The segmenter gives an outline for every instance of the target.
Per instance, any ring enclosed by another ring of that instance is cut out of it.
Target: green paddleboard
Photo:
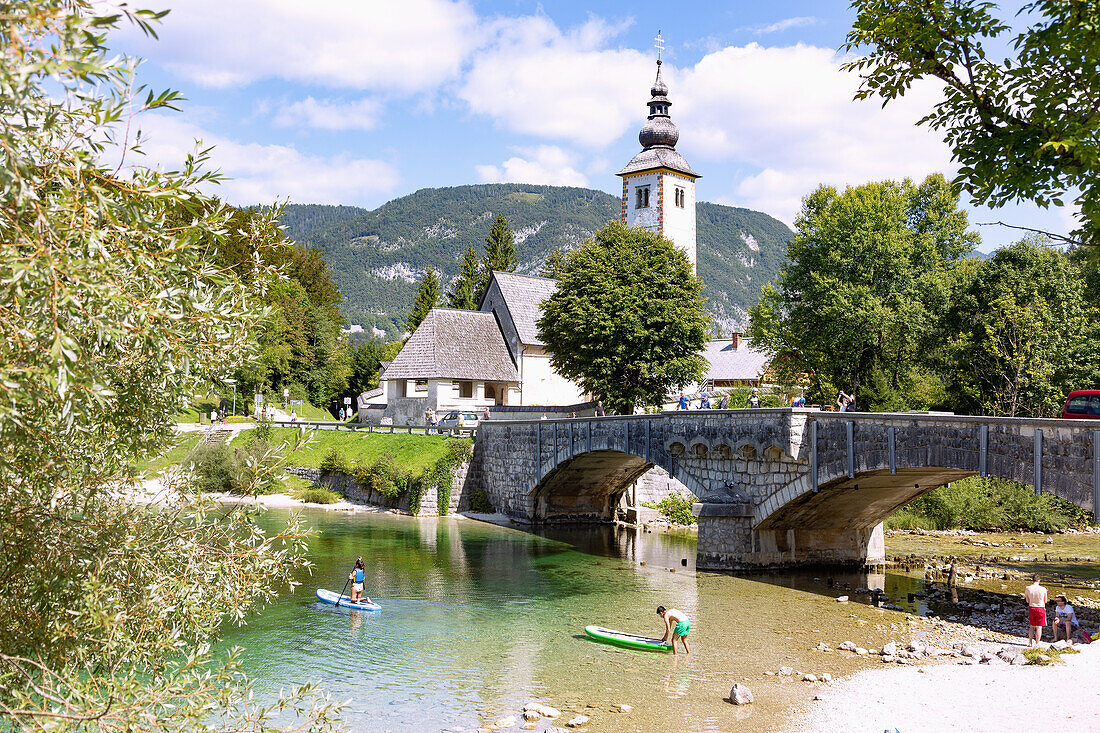
[[[640,636],[593,625],[585,626],[585,633],[590,637],[598,641],[628,648],[651,651],[672,651],[672,646],[657,639]]]

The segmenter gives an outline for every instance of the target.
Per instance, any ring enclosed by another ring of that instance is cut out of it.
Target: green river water
[[[254,678],[259,695],[273,698],[283,686],[313,680],[348,705],[343,719],[351,731],[412,731],[471,730],[520,711],[523,704],[537,699],[562,709],[561,725],[578,711],[592,718],[585,731],[671,730],[779,730],[793,705],[807,701],[816,690],[799,680],[764,675],[786,664],[805,671],[846,674],[868,662],[810,651],[821,640],[833,645],[850,638],[869,647],[888,640],[890,623],[904,622],[904,614],[858,603],[836,604],[837,589],[827,583],[881,586],[896,601],[903,601],[918,581],[901,575],[817,577],[795,575],[744,577],[694,571],[694,535],[648,533],[621,527],[600,527],[532,533],[459,518],[422,519],[387,514],[305,511],[317,533],[310,546],[313,574],[300,577],[302,585],[250,619],[245,627],[226,629],[225,645],[242,647],[245,670]],[[589,641],[582,632],[587,623],[658,636],[662,630],[657,605],[680,608],[693,618],[689,657],[625,650]],[[378,614],[347,610],[316,602],[317,587],[341,590],[357,554],[367,561],[366,592],[384,607]],[[734,707],[724,700],[734,682],[749,683],[758,701],[752,706]],[[260,519],[274,529],[288,515],[274,509]],[[625,702],[635,709],[628,714],[613,713],[610,708]]]

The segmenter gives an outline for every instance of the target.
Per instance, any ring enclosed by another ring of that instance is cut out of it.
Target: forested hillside
[[[519,272],[536,274],[551,251],[575,246],[606,222],[619,216],[620,199],[600,191],[580,188],[513,184],[487,184],[446,188],[423,189],[368,211],[347,206],[287,205],[281,218],[289,236],[303,245],[320,248],[343,297],[342,311],[349,322],[384,330],[390,338],[399,336],[414,294],[416,281],[429,266],[441,272],[444,286],[457,275],[462,256],[471,243],[480,248],[497,213],[506,216],[515,234]],[[758,301],[761,286],[776,277],[791,232],[784,224],[761,212],[701,202],[698,206],[698,259],[709,305],[723,333],[743,324],[746,310]]]

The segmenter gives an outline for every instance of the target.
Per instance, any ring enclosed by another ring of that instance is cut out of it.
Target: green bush
[[[231,492],[243,494],[267,494],[278,493],[284,488],[276,472],[271,470],[274,453],[270,444],[265,440],[254,438],[244,447],[233,450],[231,462],[232,479]]]
[[[656,509],[671,522],[675,524],[688,526],[696,524],[696,518],[692,512],[693,498],[676,495],[670,495],[658,502],[643,503],[643,506]]]
[[[340,502],[343,497],[335,491],[322,487],[313,486],[295,489],[291,494],[294,498],[304,502],[322,504],[332,504]]]
[[[250,432],[251,442],[261,440],[269,444],[272,442],[272,430],[271,420],[263,416],[255,418],[254,428]]]
[[[349,469],[347,461],[344,455],[337,447],[333,447],[323,456],[319,466],[320,470],[323,475],[335,472],[345,473],[349,473]]]
[[[228,447],[224,445],[211,445],[203,443],[197,446],[188,459],[195,476],[194,486],[200,491],[206,493],[225,493],[233,490],[233,465],[232,456]]]
[[[1069,509],[1070,504],[1052,495],[1035,496],[1032,487],[1004,479],[971,477],[938,488],[912,501],[886,522],[888,526],[894,528],[913,528],[918,527],[941,530],[960,528],[978,531],[989,530],[1013,530],[1039,532],[1057,532],[1075,523],[1083,523],[1091,519],[1091,515],[1081,509]]]
[[[203,492],[272,494],[281,490],[282,484],[268,468],[271,461],[271,447],[266,441],[253,439],[245,448],[232,449],[228,446],[201,444],[193,451],[187,461],[191,465],[196,477],[196,487]]]
[[[479,487],[474,487],[469,492],[469,511],[479,513],[493,513],[495,509],[489,500],[485,491]]]
[[[357,483],[362,490],[379,494],[391,505],[395,504],[400,495],[409,489],[410,479],[408,474],[399,469],[392,454],[386,453],[370,464],[356,466],[352,473]]]

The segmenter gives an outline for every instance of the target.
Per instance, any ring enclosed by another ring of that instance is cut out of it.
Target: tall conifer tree
[[[429,268],[421,279],[407,323],[407,328],[410,333],[415,331],[431,309],[437,305],[440,299],[440,285],[438,275],[433,269]]]
[[[498,213],[486,241],[486,248],[483,260],[483,268],[486,285],[493,271],[509,272],[514,271],[518,264],[515,248],[514,236],[504,215]]]
[[[471,244],[466,253],[463,262],[458,278],[452,286],[447,296],[447,305],[452,308],[470,310],[476,309],[480,293],[484,287],[482,276],[475,247]]]

